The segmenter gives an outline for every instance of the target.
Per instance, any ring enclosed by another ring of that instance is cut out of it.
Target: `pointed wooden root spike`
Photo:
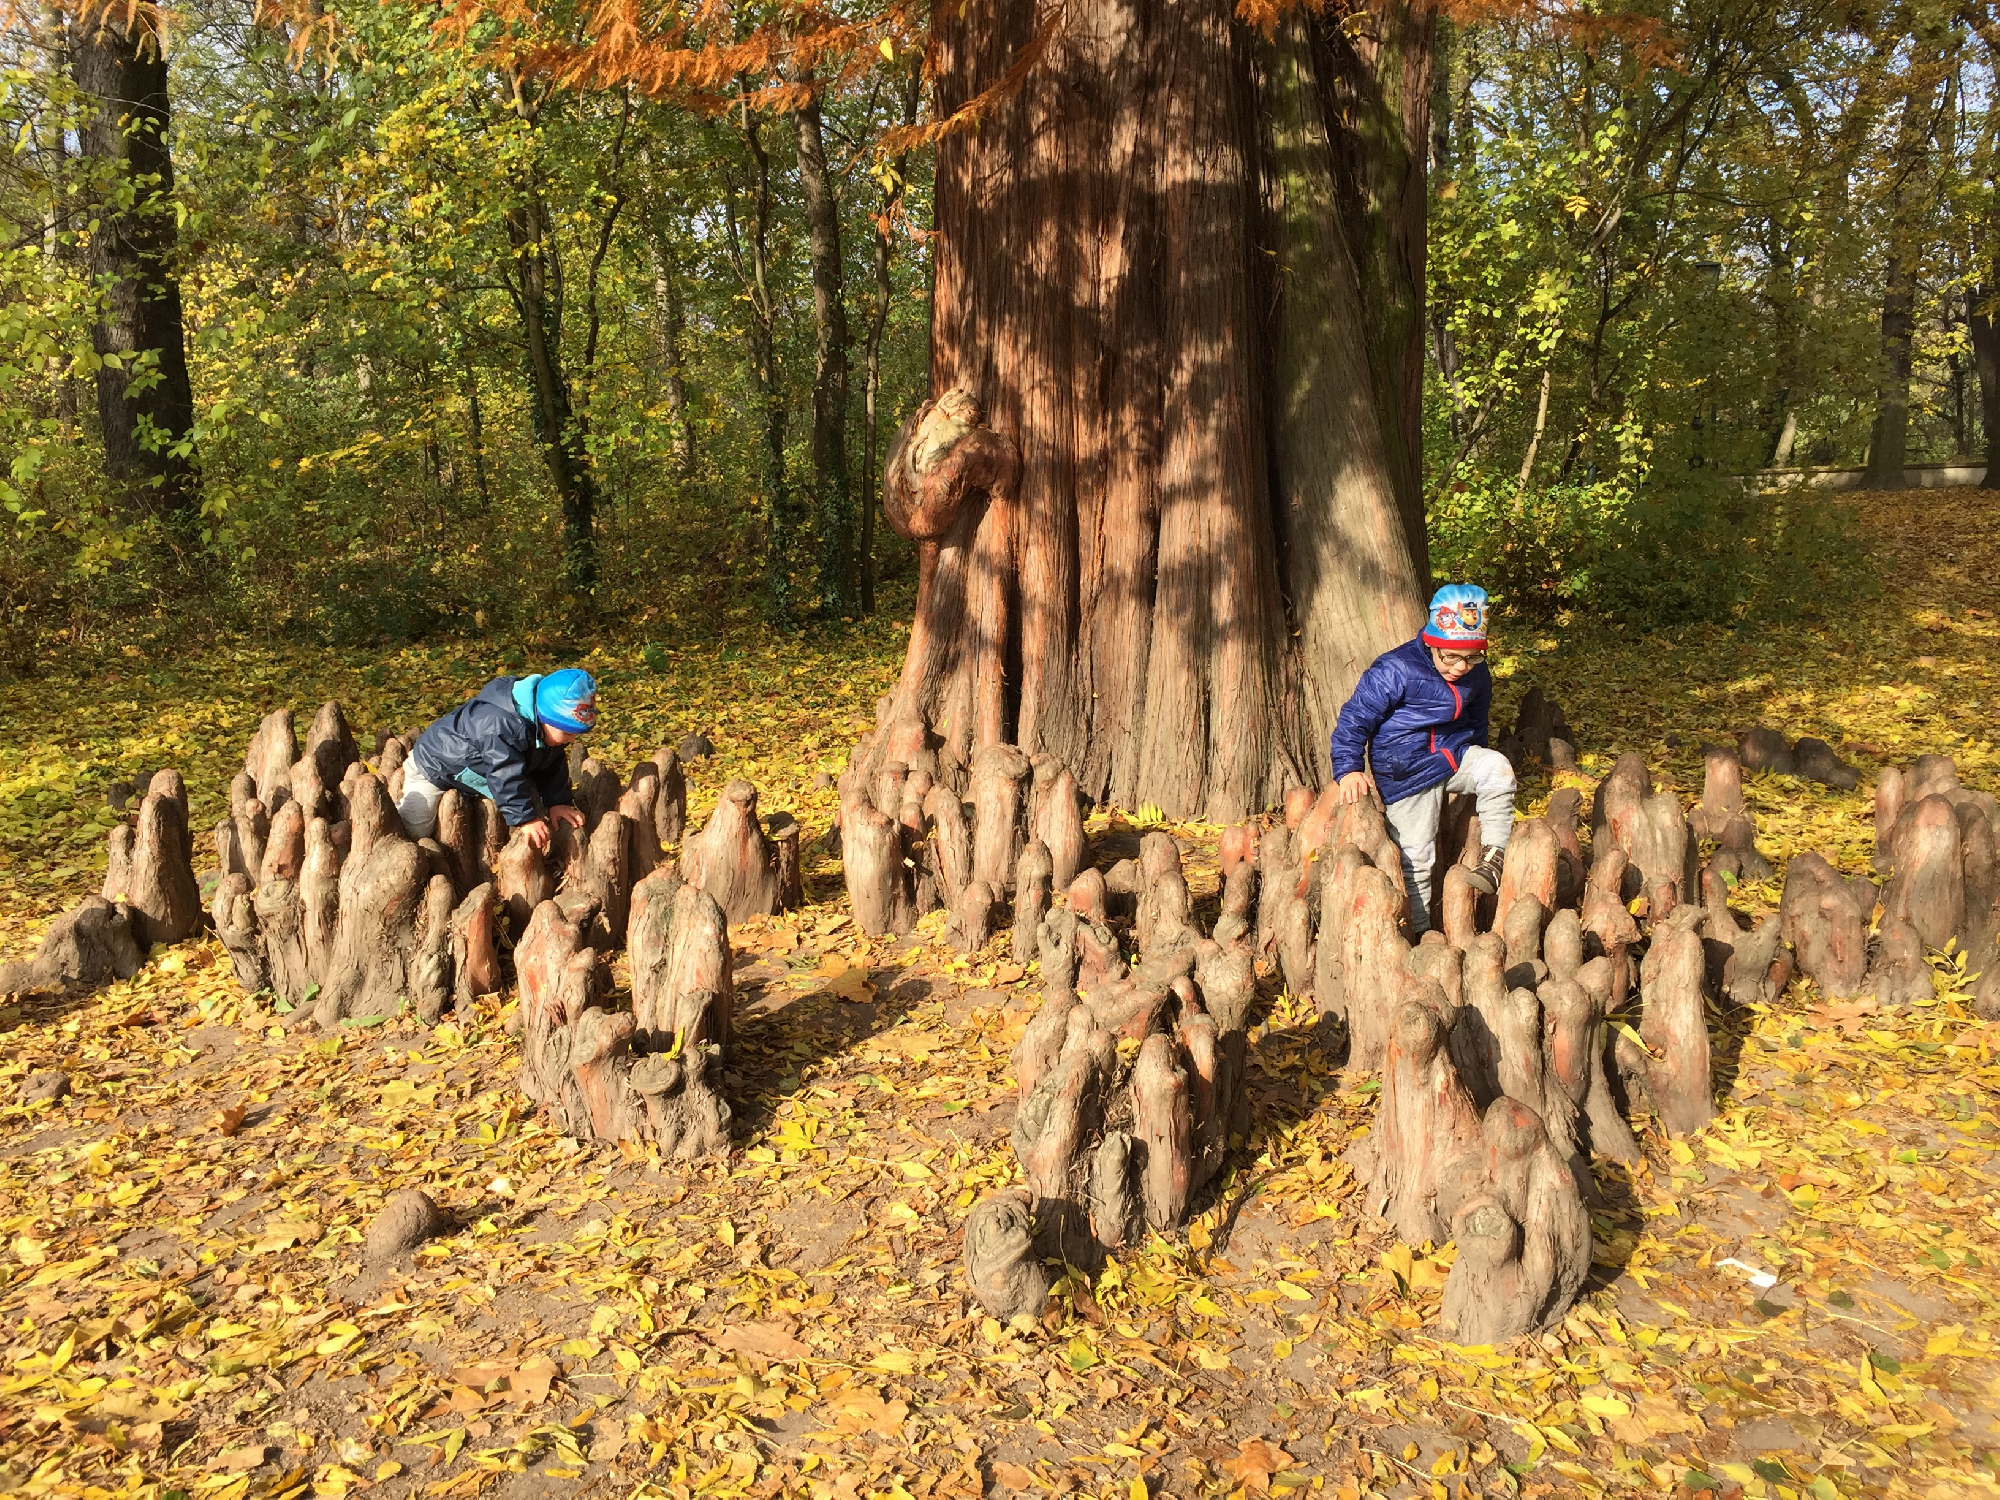
[[[1006,1324],[1017,1317],[1038,1318],[1048,1298],[1049,1284],[1046,1271],[1034,1253],[1034,1220],[1026,1195],[1016,1190],[996,1194],[977,1205],[967,1219],[964,1235],[964,1262],[971,1295],[988,1314]]]

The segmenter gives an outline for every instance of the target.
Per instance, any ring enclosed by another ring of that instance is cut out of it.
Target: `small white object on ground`
[[[1725,1266],[1737,1268],[1746,1274],[1752,1286],[1761,1291],[1776,1286],[1778,1279],[1774,1274],[1759,1269],[1732,1256],[1713,1263],[1719,1267]]]

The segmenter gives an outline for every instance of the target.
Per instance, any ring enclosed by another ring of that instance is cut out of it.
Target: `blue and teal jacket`
[[[1414,639],[1379,656],[1363,674],[1341,711],[1330,742],[1334,778],[1364,769],[1365,755],[1384,803],[1397,803],[1445,782],[1455,772],[1467,747],[1488,744],[1492,677],[1483,661],[1456,684],[1448,682],[1433,665],[1429,650],[1421,639]]]
[[[539,676],[495,678],[475,698],[435,720],[423,731],[410,757],[424,779],[439,787],[459,786],[494,802],[510,828],[542,817],[544,809],[574,803],[564,749],[546,744],[532,707]]]

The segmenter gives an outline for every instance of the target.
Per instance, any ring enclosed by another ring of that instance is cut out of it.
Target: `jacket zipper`
[[[1433,729],[1429,734],[1431,751],[1435,754],[1442,754],[1453,771],[1458,770],[1458,762],[1448,747],[1439,747],[1437,740],[1436,733]],[[1462,711],[1462,698],[1455,685],[1447,680],[1446,684],[1454,699],[1454,722]]]

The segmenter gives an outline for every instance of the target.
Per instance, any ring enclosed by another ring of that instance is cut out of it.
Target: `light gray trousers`
[[[1430,885],[1437,854],[1437,839],[1446,792],[1473,795],[1482,845],[1487,850],[1507,847],[1513,827],[1516,776],[1507,758],[1496,750],[1474,745],[1462,753],[1458,768],[1445,783],[1386,806],[1386,821],[1400,848],[1413,932],[1421,935],[1430,925]]]
[[[404,781],[397,809],[411,838],[420,839],[433,836],[437,829],[437,810],[442,797],[449,788],[441,788],[431,783],[418,772],[413,761],[404,761]]]

